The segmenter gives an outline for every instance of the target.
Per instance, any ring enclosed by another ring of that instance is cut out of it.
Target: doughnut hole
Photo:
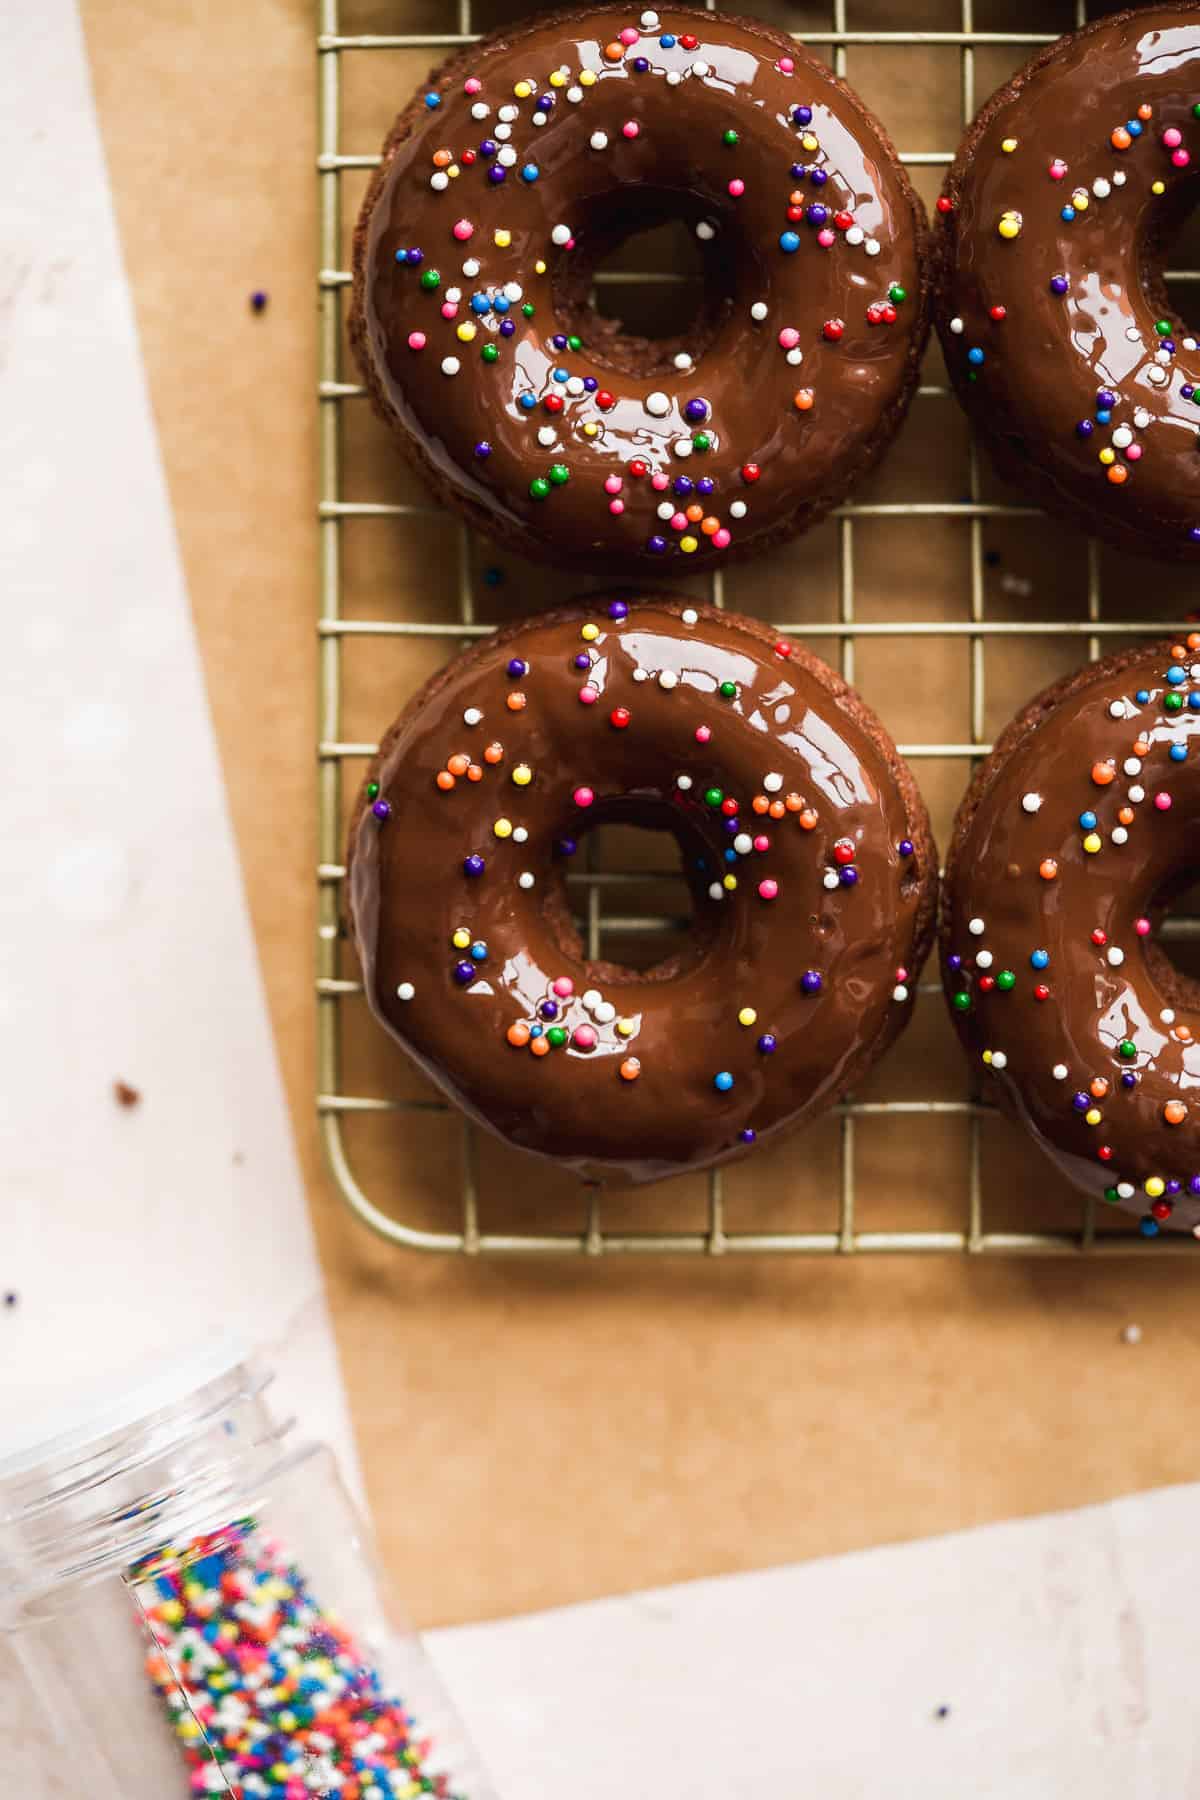
[[[631,230],[628,190],[618,189],[593,196],[578,204],[577,252],[561,261],[555,275],[554,297],[559,329],[577,333],[596,362],[633,377],[650,376],[673,369],[675,357],[685,350],[697,364],[726,320],[733,305],[742,250],[727,211],[691,192],[647,188],[639,190],[638,226]]]
[[[1143,287],[1157,316],[1180,323],[1187,333],[1200,335],[1200,268],[1200,173],[1190,174],[1184,179],[1175,181],[1148,216],[1146,233],[1142,240],[1139,271]],[[1167,280],[1166,269],[1176,271],[1176,280]]]
[[[1193,873],[1184,873],[1156,895],[1145,915],[1151,922],[1151,931],[1143,946],[1146,960],[1157,986],[1172,1005],[1200,1015],[1200,882]]]

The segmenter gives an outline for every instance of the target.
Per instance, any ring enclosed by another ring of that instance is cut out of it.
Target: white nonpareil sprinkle
[[[768,314],[768,308],[766,303],[760,301],[752,304],[750,311],[751,318],[756,322],[761,322],[767,318]]]
[[[975,961],[978,968],[986,970],[990,968],[993,962],[993,953],[986,950],[980,950],[976,956]]]
[[[593,1012],[602,999],[600,991],[594,988],[588,988],[581,997],[581,1003],[588,1012]]]
[[[1118,720],[1123,719],[1126,715],[1126,710],[1125,701],[1118,699],[1110,703],[1109,710],[1109,716]]]
[[[1128,342],[1141,343],[1141,333],[1137,327],[1131,326],[1126,328],[1125,335]]]
[[[733,840],[733,848],[740,855],[748,855],[753,847],[753,840],[747,833],[738,833]]]
[[[864,249],[867,256],[871,257],[875,257],[879,255],[881,251],[881,246],[878,240],[873,238],[868,238],[864,245]]]
[[[1125,959],[1125,952],[1119,948],[1114,946],[1109,948],[1107,952],[1107,960],[1110,966],[1117,967],[1121,966]]]
[[[610,1023],[616,1018],[616,1008],[611,1002],[601,1000],[594,1010],[593,1016],[600,1025]]]
[[[474,726],[481,722],[483,715],[482,711],[474,706],[465,710],[463,716],[464,722],[469,726]]]
[[[542,111],[537,111],[532,115],[531,122],[534,127],[542,127],[548,122],[548,115]]]
[[[1125,844],[1128,840],[1128,830],[1123,826],[1116,826],[1111,833],[1111,842],[1119,847]]]
[[[511,281],[506,283],[502,291],[504,295],[512,304],[521,300],[523,296],[523,290],[519,282]]]
[[[956,316],[950,320],[950,329],[953,334],[960,335],[964,332],[964,322],[962,318]]]
[[[692,778],[686,774],[681,774],[676,779],[676,785],[678,789],[685,792],[690,790],[693,784]]]
[[[1133,430],[1128,426],[1120,426],[1112,434],[1112,444],[1119,449],[1127,448],[1133,441],[1134,435]]]
[[[651,10],[644,11],[640,18],[640,23],[643,29],[648,30],[653,30],[657,28],[660,22],[658,12]]]
[[[856,248],[865,241],[865,233],[860,226],[851,226],[845,233],[846,242]]]
[[[571,228],[565,224],[560,223],[554,226],[551,233],[552,242],[557,246],[565,246],[570,240],[572,235]]]
[[[608,147],[609,140],[607,134],[602,131],[596,131],[592,135],[589,141],[591,148],[596,151],[602,151]]]
[[[1136,776],[1141,772],[1142,764],[1140,760],[1136,757],[1128,757],[1123,764],[1123,771],[1128,776]]]
[[[633,672],[633,678],[635,682],[640,683],[644,682],[649,678],[648,673],[645,669],[638,667]]]
[[[404,981],[398,985],[396,992],[398,998],[402,1001],[407,1002],[413,999],[415,992],[415,988],[413,983],[409,981]]]
[[[1164,385],[1168,379],[1166,370],[1155,364],[1148,367],[1146,371],[1147,378],[1153,385]]]
[[[1122,1339],[1126,1344],[1133,1345],[1140,1343],[1142,1335],[1140,1327],[1135,1324],[1130,1324],[1123,1329]]]
[[[794,348],[786,352],[786,360],[790,365],[795,366],[800,365],[803,359],[803,352],[798,348]]]
[[[538,443],[545,447],[553,445],[557,440],[557,432],[553,426],[541,426],[538,431]]]
[[[901,1003],[907,1001],[909,994],[908,988],[903,984],[897,984],[893,990],[892,997],[895,1002]]]
[[[1113,185],[1119,187],[1124,186],[1127,178],[1125,172],[1119,170],[1113,173],[1112,179]]]
[[[1123,1199],[1127,1199],[1132,1198],[1135,1191],[1133,1184],[1128,1182],[1119,1182],[1117,1185],[1118,1196]]]
[[[497,152],[497,162],[506,167],[514,167],[517,160],[517,151],[507,144]]]
[[[767,792],[777,792],[783,787],[783,776],[777,772],[769,772],[764,775],[762,785]]]
[[[700,220],[695,227],[695,234],[701,241],[709,241],[715,238],[717,230],[716,224],[708,220]]]
[[[731,517],[739,520],[745,516],[747,511],[747,503],[741,500],[736,500],[730,503],[729,510]]]
[[[535,877],[530,871],[523,871],[518,878],[518,884],[520,888],[527,890],[532,888],[535,884]]]
[[[1092,191],[1097,198],[1103,199],[1108,197],[1111,193],[1111,183],[1105,177],[1099,177],[1093,182]]]
[[[694,447],[690,438],[682,438],[676,440],[673,445],[674,454],[681,459],[691,456]]]
[[[457,304],[462,299],[462,290],[456,286],[446,289],[445,300],[452,304]]]
[[[1128,791],[1128,799],[1135,804],[1140,804],[1145,798],[1145,791],[1143,787],[1135,784]]]
[[[1145,430],[1151,423],[1152,416],[1147,410],[1139,408],[1134,415],[1134,424],[1138,430]]]
[[[466,259],[462,265],[462,273],[469,279],[474,279],[478,274],[481,266],[478,259],[472,257]]]
[[[529,836],[528,829],[522,826],[517,826],[512,832],[513,841],[517,843],[523,843],[527,841]]]
[[[570,376],[565,384],[567,393],[575,397],[577,397],[585,391],[585,386],[583,378],[578,376]]]
[[[693,366],[693,359],[690,354],[685,351],[681,351],[675,355],[673,361],[676,368],[683,372],[689,371]]]
[[[674,86],[680,85],[682,77],[678,70],[672,70],[667,73],[665,79],[667,85]]]
[[[710,67],[708,63],[702,59],[697,59],[691,64],[690,71],[692,74],[700,78],[707,76],[710,71]]]
[[[430,177],[429,186],[435,191],[443,191],[449,186],[449,176],[443,171],[437,171]]]
[[[698,622],[698,614],[696,610],[691,608],[686,608],[681,615],[681,619],[684,624],[693,625]]]
[[[1174,1009],[1167,1008],[1162,1010],[1160,1014],[1160,1020],[1163,1024],[1168,1025],[1174,1024],[1176,1017]]]
[[[444,375],[449,376],[456,376],[460,369],[460,362],[458,358],[453,356],[446,356],[441,363],[441,370]]]
[[[1023,795],[1021,804],[1024,811],[1029,814],[1036,814],[1040,809],[1043,803],[1043,798],[1039,793],[1031,791]]]
[[[992,1052],[991,1065],[994,1070],[1003,1070],[1007,1065],[1007,1058],[1006,1053],[999,1051]]]
[[[498,113],[498,117],[505,122],[511,122],[516,120],[519,116],[519,108],[509,103],[499,108]]]
[[[656,510],[658,518],[665,521],[669,520],[674,516],[675,508],[671,502],[660,502]]]
[[[504,142],[511,138],[512,132],[511,126],[502,122],[494,128],[493,135],[495,138]]]
[[[480,101],[476,101],[470,108],[472,119],[481,120],[489,116],[491,109],[487,103]]]
[[[583,89],[577,85],[573,85],[566,90],[566,97],[568,101],[573,104],[577,104],[581,102],[583,98]]]
[[[659,673],[658,679],[660,687],[669,690],[677,686],[679,678],[677,673],[671,670],[664,670]]]
[[[718,901],[724,899],[724,889],[720,883],[715,882],[709,885],[708,893],[710,898]]]
[[[1068,1079],[1069,1071],[1067,1065],[1059,1063],[1053,1066],[1052,1074],[1055,1079],[1060,1081]]]
[[[823,877],[823,886],[827,891],[837,889],[840,885],[838,873],[833,869],[827,869]]]
[[[667,394],[659,390],[654,390],[645,397],[644,403],[646,411],[655,417],[664,417],[670,412],[670,400]]]
[[[985,928],[984,920],[977,916],[970,919],[968,923],[968,931],[973,935],[978,936],[983,935]]]

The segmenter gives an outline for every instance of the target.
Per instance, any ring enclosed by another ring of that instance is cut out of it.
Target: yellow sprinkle
[[[495,821],[493,828],[494,835],[498,838],[505,839],[512,835],[513,827],[511,821],[506,818],[501,818]]]
[[[1102,464],[1111,465],[1116,459],[1114,449],[1107,447],[1098,452],[1098,458]]]
[[[1160,180],[1156,180],[1152,185],[1151,191],[1156,197],[1160,197],[1166,191],[1165,184]]]
[[[463,342],[471,342],[476,335],[476,326],[467,320],[456,327],[456,336]]]
[[[545,274],[547,266],[544,260],[538,259],[535,263],[535,273],[539,275]]]
[[[802,147],[809,152],[816,152],[819,148],[819,142],[817,138],[810,133],[805,133],[801,140]]]
[[[1087,190],[1080,188],[1073,191],[1071,203],[1077,211],[1087,210],[1089,203],[1089,196]]]
[[[699,546],[699,540],[689,534],[681,538],[680,543],[680,548],[683,553],[690,554],[694,552]]]
[[[722,886],[728,891],[733,891],[738,887],[737,878],[731,874],[724,875]]]
[[[593,438],[599,435],[600,427],[594,422],[588,422],[583,427],[583,432],[586,437]]]
[[[1093,1126],[1097,1125],[1101,1122],[1102,1114],[1098,1109],[1093,1107],[1088,1109],[1085,1115],[1085,1121],[1088,1125]]]
[[[1164,1181],[1155,1175],[1145,1180],[1145,1192],[1151,1199],[1160,1197],[1164,1191]]]
[[[502,248],[508,248],[511,243],[511,232],[507,229],[501,228],[494,231],[494,242],[497,247]]]
[[[587,622],[581,628],[581,637],[586,641],[595,641],[600,635],[598,626],[593,622]]]
[[[523,763],[518,765],[513,769],[511,777],[513,783],[519,786],[527,786],[531,782],[533,774],[532,769],[527,765]]]
[[[549,77],[549,82],[552,87],[559,88],[565,85],[568,78],[567,74],[564,70],[560,69],[551,73]]]
[[[1014,210],[1009,210],[1002,213],[997,225],[998,235],[1007,240],[1012,240],[1019,236],[1023,222],[1021,212]]]
[[[513,92],[516,97],[520,99],[524,99],[529,97],[532,91],[530,84],[526,80],[521,80],[514,85]]]
[[[461,173],[460,166],[453,162],[448,168],[446,172],[451,179],[458,177]]]
[[[992,1061],[992,1051],[990,1049],[982,1051],[982,1061],[986,1064],[990,1065]]]
[[[1002,153],[1009,154],[1014,153],[1018,146],[1018,139],[1010,137],[1003,140],[1001,146]]]
[[[616,1021],[616,1029],[619,1035],[625,1038],[631,1037],[635,1030],[635,1020],[628,1018],[621,1018]]]
[[[595,84],[597,77],[595,72],[589,69],[585,69],[580,71],[579,80],[579,84],[585,87],[589,87]]]
[[[757,1016],[756,1010],[750,1007],[745,1007],[740,1010],[738,1014],[738,1023],[744,1027],[748,1027],[752,1025],[756,1022]]]
[[[1102,847],[1102,840],[1098,834],[1091,832],[1083,839],[1083,849],[1089,854],[1094,854],[1100,851]]]
[[[460,927],[455,930],[452,936],[452,943],[454,948],[461,949],[468,948],[472,940],[470,933],[466,928]]]

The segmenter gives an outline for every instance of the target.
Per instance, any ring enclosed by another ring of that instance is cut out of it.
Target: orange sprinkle
[[[1125,127],[1121,126],[1112,131],[1110,141],[1113,147],[1118,150],[1124,150],[1130,147],[1132,140],[1131,135]]]
[[[1106,1097],[1109,1091],[1109,1082],[1104,1077],[1096,1077],[1089,1083],[1089,1091],[1094,1098],[1099,1099]]]
[[[691,523],[699,523],[703,517],[703,508],[700,504],[693,503],[686,508],[685,516]]]
[[[603,48],[603,55],[606,60],[616,63],[622,60],[624,53],[624,46],[618,41],[612,41]]]
[[[533,1055],[540,1057],[548,1054],[551,1047],[547,1038],[543,1035],[532,1040],[528,1046]]]
[[[1135,815],[1133,807],[1124,806],[1119,810],[1118,817],[1120,823],[1127,826],[1133,822]]]
[[[1167,1124],[1173,1126],[1181,1124],[1187,1115],[1187,1106],[1180,1100],[1170,1100],[1164,1105],[1163,1116]]]
[[[1093,764],[1091,772],[1092,781],[1097,785],[1103,786],[1111,783],[1115,777],[1115,764],[1113,759],[1097,761]]]
[[[456,786],[455,777],[447,770],[441,770],[436,777],[436,784],[441,791],[450,791]]]
[[[470,765],[470,760],[468,756],[462,753],[457,753],[448,758],[447,768],[452,776],[461,776],[466,773]]]
[[[815,828],[818,822],[818,818],[816,812],[811,809],[806,809],[800,816],[799,822],[802,828],[807,831]]]
[[[1186,1043],[1191,1041],[1192,1035],[1190,1028],[1185,1024],[1175,1025],[1173,1034],[1178,1041]]]
[[[802,809],[803,804],[800,796],[793,791],[785,795],[785,807],[790,812],[796,812]]]
[[[491,765],[497,764],[502,760],[504,753],[503,746],[498,742],[493,742],[487,746],[484,752],[484,761]]]
[[[1193,632],[1188,635],[1187,640],[1188,648],[1194,650],[1200,647],[1200,633]]]
[[[1180,661],[1184,660],[1186,654],[1186,650],[1184,646],[1180,644],[1172,645],[1170,653],[1173,660]]]
[[[759,794],[755,795],[752,802],[752,809],[757,814],[765,814],[768,810],[769,802],[765,794]]]
[[[702,519],[701,529],[704,534],[711,536],[715,534],[720,528],[720,523],[718,518],[710,515]]]
[[[507,696],[506,703],[509,710],[516,711],[523,710],[527,704],[527,697],[522,691],[514,691]]]
[[[441,169],[447,168],[451,163],[453,159],[452,152],[447,149],[443,148],[436,151],[433,155],[432,160],[435,166]]]
[[[530,1027],[523,1021],[517,1021],[508,1028],[506,1035],[508,1043],[514,1047],[522,1048],[530,1041]]]
[[[624,1060],[620,1066],[619,1073],[622,1079],[628,1082],[632,1082],[638,1078],[641,1069],[640,1060],[634,1056]]]
[[[474,783],[482,779],[483,771],[479,765],[470,762],[466,771],[468,779]]]
[[[1112,464],[1107,471],[1107,477],[1110,483],[1119,485],[1127,481],[1129,474],[1128,468],[1121,464]]]
[[[1056,878],[1058,871],[1058,865],[1056,859],[1049,857],[1044,859],[1039,866],[1039,873],[1042,879],[1049,881]]]
[[[811,409],[814,403],[813,390],[805,388],[797,391],[794,395],[794,405],[797,410],[803,412]]]
[[[770,817],[777,820],[784,817],[786,810],[785,803],[776,799],[770,803],[768,811]]]
[[[1144,757],[1149,754],[1151,747],[1150,742],[1144,738],[1140,738],[1133,744],[1133,753],[1139,757]]]
[[[1140,120],[1145,121],[1150,119],[1153,115],[1153,107],[1148,103],[1142,103],[1137,110],[1137,115]]]
[[[793,190],[789,195],[788,200],[788,204],[793,207],[805,206],[806,196],[801,190]]]

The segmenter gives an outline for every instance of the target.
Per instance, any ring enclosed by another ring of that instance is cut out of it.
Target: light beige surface
[[[1183,1265],[964,1264],[954,1261],[490,1265],[411,1258],[372,1239],[343,1212],[321,1163],[313,1120],[313,886],[315,215],[312,10],[307,0],[246,0],[209,7],[169,0],[84,0],[91,59],[156,410],[272,1010],[377,1518],[403,1593],[421,1622],[449,1622],[800,1557],[1075,1503],[1197,1474],[1197,1450],[1174,1426],[1173,1372],[1200,1340],[1196,1269]],[[965,1153],[958,1122],[914,1120],[859,1129],[863,1224],[959,1223]],[[856,528],[860,614],[966,617],[966,528],[910,524]],[[857,680],[900,740],[967,737],[966,643],[899,639],[859,646]],[[905,150],[943,147],[957,135],[957,55],[852,49],[849,72]],[[365,1130],[352,1145],[360,1176],[397,1217],[440,1221],[453,1203],[457,1134],[437,1122],[401,1138],[394,1125]],[[987,604],[991,617],[1080,616],[1082,554],[1063,532],[1035,535],[1007,525],[988,537]],[[404,537],[387,521],[345,534],[347,575],[360,610],[429,612],[449,529],[436,521]],[[730,1175],[730,1223],[829,1221],[836,1139],[826,1127]],[[797,621],[834,617],[836,561],[830,528],[728,581],[730,604]],[[965,429],[948,399],[912,426],[871,488],[874,498],[944,497],[964,464]],[[960,1095],[964,1079],[936,1002],[925,1001],[912,1033],[871,1083],[875,1096]],[[347,664],[347,737],[374,737],[437,653],[386,646]],[[983,1145],[991,1221],[1061,1217],[1044,1168],[996,1124]],[[987,652],[989,734],[1030,690],[1079,659],[1078,641]],[[503,1155],[486,1156],[480,1195],[485,1221],[513,1223],[512,1176],[526,1176],[519,1218],[578,1222],[575,1197]],[[421,56],[346,77],[365,151],[423,71]],[[398,496],[407,483],[365,412],[348,425],[348,491]],[[346,1083],[363,1092],[393,1092],[409,1079],[377,1032],[349,1030]],[[687,1182],[614,1203],[610,1223],[700,1220],[702,1195]],[[964,773],[961,763],[931,760],[918,769],[943,840]],[[1170,577],[1129,584],[1115,563],[1105,571],[1113,608],[1169,610]],[[480,616],[513,617],[550,589],[511,566],[506,586],[484,593]],[[346,28],[411,29],[415,9],[345,0]],[[924,26],[956,25],[957,7],[929,0],[903,15]],[[980,97],[1005,73],[991,52],[977,60]],[[885,23],[894,7],[852,7],[851,27]],[[1120,1327],[1136,1318],[1146,1335],[1136,1350],[1120,1343]],[[980,25],[1011,23],[1015,9],[996,4]],[[246,304],[256,286],[271,293],[262,317]]]

